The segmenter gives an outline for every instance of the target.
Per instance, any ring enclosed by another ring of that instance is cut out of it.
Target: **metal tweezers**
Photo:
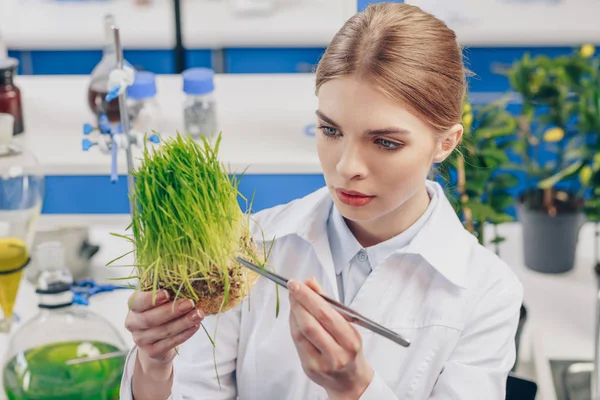
[[[390,330],[375,322],[370,320],[348,307],[322,294],[318,294],[337,311],[345,317],[348,321],[356,324],[384,337],[391,340],[404,347],[409,347],[410,345],[409,340]],[[288,279],[282,277],[274,273],[260,267],[246,260],[236,256],[237,261],[244,266],[269,279],[279,285],[287,288]]]
[[[331,304],[333,308],[345,317],[349,321],[363,327],[392,341],[404,347],[410,347],[410,342],[398,334],[359,314],[350,308],[324,295],[319,294],[324,300]],[[240,257],[236,257],[237,261],[246,267],[269,279],[277,284],[287,288],[288,279],[281,277],[281,276],[266,270]],[[126,350],[94,356],[85,357],[76,359],[68,360],[66,365],[72,365],[105,359],[127,356],[130,351]]]

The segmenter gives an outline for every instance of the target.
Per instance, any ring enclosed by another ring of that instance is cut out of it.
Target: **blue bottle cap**
[[[183,90],[186,94],[195,95],[204,95],[213,92],[214,88],[214,76],[215,74],[213,70],[208,68],[192,68],[182,72],[183,80]]]
[[[156,91],[155,74],[147,71],[142,71],[140,72],[136,72],[135,77],[134,83],[128,87],[128,98],[139,100],[152,97],[156,95],[157,89]]]

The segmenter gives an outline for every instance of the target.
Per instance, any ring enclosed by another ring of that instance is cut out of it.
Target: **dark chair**
[[[522,378],[516,376],[511,373],[508,377],[507,381],[506,390],[506,400],[535,400],[536,395],[537,391],[537,384],[530,380]]]

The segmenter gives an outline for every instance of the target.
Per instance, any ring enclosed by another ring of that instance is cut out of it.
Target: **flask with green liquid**
[[[119,333],[107,320],[84,307],[73,304],[73,294],[70,288],[72,277],[68,269],[59,267],[64,261],[64,251],[59,242],[51,242],[39,247],[36,255],[45,266],[38,279],[37,290],[39,301],[39,313],[22,325],[12,334],[3,363],[3,386],[9,400],[23,400],[27,399],[46,400],[117,400],[119,396],[119,389],[126,356],[109,358],[73,364],[67,361],[109,353],[126,351],[125,344]]]

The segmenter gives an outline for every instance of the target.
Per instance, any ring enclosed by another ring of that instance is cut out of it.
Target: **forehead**
[[[340,125],[363,129],[373,129],[394,126],[412,131],[422,131],[431,129],[421,118],[408,111],[401,103],[390,98],[370,83],[352,78],[337,78],[325,83],[319,88],[318,97],[318,110]]]

